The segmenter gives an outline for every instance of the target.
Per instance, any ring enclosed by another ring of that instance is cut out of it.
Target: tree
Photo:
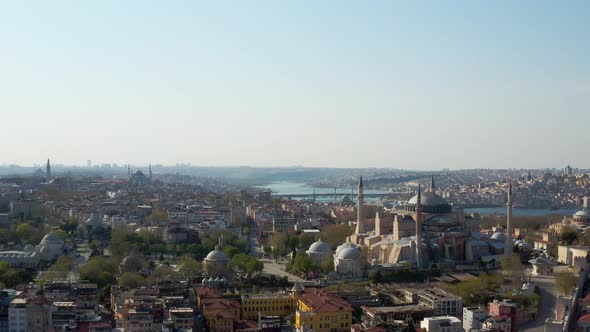
[[[131,289],[139,287],[145,285],[145,279],[141,276],[137,274],[129,272],[125,272],[119,279],[119,285],[124,288],[128,288]]]
[[[380,271],[371,271],[369,274],[368,278],[371,283],[373,284],[377,284],[381,282],[383,277]]]
[[[27,271],[23,271],[19,272],[14,269],[10,266],[8,262],[4,261],[0,261],[0,283],[6,287],[13,287],[19,284],[31,281],[33,277]]]
[[[345,224],[331,224],[323,228],[322,233],[327,235],[324,241],[326,241],[332,248],[336,248],[339,245],[345,242],[347,237],[352,234],[352,228]]]
[[[147,279],[145,279],[144,284],[148,284],[152,285],[157,283],[158,281],[172,278],[176,278],[180,273],[174,270],[172,267],[163,265],[158,267],[151,273]]]
[[[73,270],[76,265],[76,259],[66,255],[64,255],[59,257],[55,263],[50,266],[48,270],[44,275],[45,279],[52,280],[63,280],[67,279],[68,273]]]
[[[66,241],[67,240],[67,236],[66,232],[60,229],[56,230],[53,230],[49,233],[54,234],[59,237],[62,241]]]
[[[199,262],[189,255],[182,255],[178,260],[177,265],[178,263],[179,272],[183,274],[185,277],[190,278],[195,276],[199,272],[202,270],[202,266]]]
[[[327,257],[320,262],[320,270],[325,274],[330,273],[328,272],[334,271],[334,265],[333,256],[331,255],[327,255]]]
[[[272,235],[270,242],[272,249],[273,256],[276,258],[285,256],[287,253],[287,245],[288,237],[287,233],[281,232],[277,232]]]
[[[31,225],[24,223],[19,225],[16,229],[16,233],[19,239],[22,243],[30,244],[29,242],[33,237],[33,233],[34,229]]]
[[[511,278],[515,287],[517,287],[525,278],[525,268],[521,261],[520,256],[515,254],[508,256],[502,256],[500,259],[500,263],[502,267],[503,272]]]
[[[317,268],[317,267],[307,253],[302,252],[297,254],[293,263],[293,270],[299,272],[300,272],[306,275],[310,272]]]
[[[80,278],[95,283],[101,288],[111,284],[115,281],[114,276],[118,269],[119,261],[114,258],[99,256],[95,257],[91,257],[85,264],[80,267]]]
[[[299,248],[302,249],[307,250],[311,244],[315,242],[315,239],[313,234],[305,232],[302,232],[299,236]]]
[[[570,245],[574,243],[578,238],[578,232],[571,227],[567,226],[563,227],[561,232],[560,237],[562,244],[566,245]]]
[[[236,247],[232,245],[226,245],[223,249],[223,250],[227,255],[227,256],[231,258],[232,257],[235,255],[240,253],[240,250]]]
[[[557,290],[563,295],[570,295],[576,285],[577,277],[573,273],[566,271],[562,271],[564,272],[559,272],[555,274],[555,282]]]
[[[264,266],[262,262],[253,257],[243,254],[237,254],[232,258],[230,262],[231,266],[237,267],[241,271],[245,273],[251,274],[262,271]]]

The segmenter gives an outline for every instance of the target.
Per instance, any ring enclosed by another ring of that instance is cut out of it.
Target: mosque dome
[[[338,259],[343,260],[355,260],[359,258],[360,256],[360,251],[355,247],[349,247],[341,250],[338,255]]]
[[[356,245],[355,245],[351,243],[345,243],[337,247],[336,252],[335,251],[336,256],[339,256],[340,252],[345,249],[348,248],[356,248]]]
[[[225,261],[229,261],[229,259],[225,253],[217,248],[215,248],[217,249],[212,251],[206,256],[205,260],[207,261],[218,262]]]
[[[491,237],[492,239],[500,241],[505,241],[506,239],[506,235],[502,232],[495,232]]]
[[[41,244],[54,244],[58,243],[63,244],[63,240],[60,237],[53,233],[49,233],[41,240]]]
[[[320,240],[317,241],[311,244],[308,250],[309,252],[318,253],[329,253],[331,250],[331,248],[329,244]]]
[[[449,204],[447,201],[435,193],[433,192],[425,192],[421,193],[421,202],[422,206],[430,206],[445,205]],[[410,204],[417,204],[418,196],[419,195],[415,195],[407,202]]]
[[[452,205],[442,197],[435,193],[434,178],[432,178],[431,183],[429,189],[413,196],[407,203],[402,205],[401,208],[409,212],[416,212],[416,208],[418,203],[418,196],[420,196],[421,209],[423,213],[438,214],[447,214],[452,213]]]

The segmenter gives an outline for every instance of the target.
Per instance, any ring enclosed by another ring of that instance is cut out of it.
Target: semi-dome
[[[495,232],[491,237],[492,239],[500,241],[505,241],[506,239],[506,235],[504,233],[500,232]]]
[[[309,252],[318,253],[327,253],[331,251],[331,248],[329,244],[320,240],[317,241],[311,244],[308,250]]]
[[[360,255],[360,251],[357,248],[353,247],[347,247],[349,248],[344,248],[340,251],[338,255],[338,259],[351,260],[358,259]]]

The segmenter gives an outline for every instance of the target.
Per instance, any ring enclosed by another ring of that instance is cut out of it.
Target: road
[[[255,223],[249,223],[250,231],[248,236],[249,254],[254,257],[258,258],[262,261],[264,265],[263,272],[275,275],[279,277],[287,276],[288,280],[292,282],[297,281],[304,281],[303,279],[295,275],[289,273],[284,270],[284,265],[280,263],[276,263],[273,259],[260,258],[262,253],[261,247],[257,240],[257,229]]]
[[[264,258],[260,260],[264,263],[264,267],[263,272],[276,275],[280,277],[287,276],[288,280],[292,282],[297,281],[302,282],[305,280],[297,276],[287,272],[284,269],[284,265],[280,263],[276,263],[273,259],[268,259]]]
[[[532,282],[540,289],[541,295],[541,305],[540,303],[538,314],[535,319],[525,324],[519,328],[519,331],[536,332],[545,332],[544,324],[548,317],[553,319],[556,301],[557,291],[555,287],[555,278],[552,276],[543,276],[541,277],[532,277]]]

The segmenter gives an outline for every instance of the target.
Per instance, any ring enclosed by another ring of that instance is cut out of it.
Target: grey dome
[[[340,253],[343,249],[348,248],[356,248],[356,245],[351,243],[347,243],[349,242],[342,244],[336,248],[336,253],[335,251],[336,256],[339,256]]]
[[[421,194],[421,205],[426,206],[447,205],[448,203],[447,201],[435,193],[433,192],[424,192],[422,193]],[[408,202],[408,204],[417,204],[418,199],[418,195],[414,195]]]
[[[495,232],[491,237],[492,239],[501,241],[505,241],[506,239],[506,235],[504,233],[500,232]]]
[[[310,252],[317,253],[328,253],[331,251],[331,247],[327,243],[320,240],[317,241],[311,244],[308,251]]]
[[[357,248],[351,247],[347,247],[349,248],[344,248],[340,251],[338,255],[338,259],[346,259],[351,260],[358,259],[360,256],[360,252]]]
[[[56,234],[52,233],[49,233],[42,239],[41,243],[63,243],[63,242]]]
[[[584,209],[577,211],[574,215],[574,217],[583,218],[590,218],[590,209],[584,208]]]
[[[205,260],[208,261],[229,261],[229,259],[225,253],[225,252],[218,250],[213,250],[206,256]]]

